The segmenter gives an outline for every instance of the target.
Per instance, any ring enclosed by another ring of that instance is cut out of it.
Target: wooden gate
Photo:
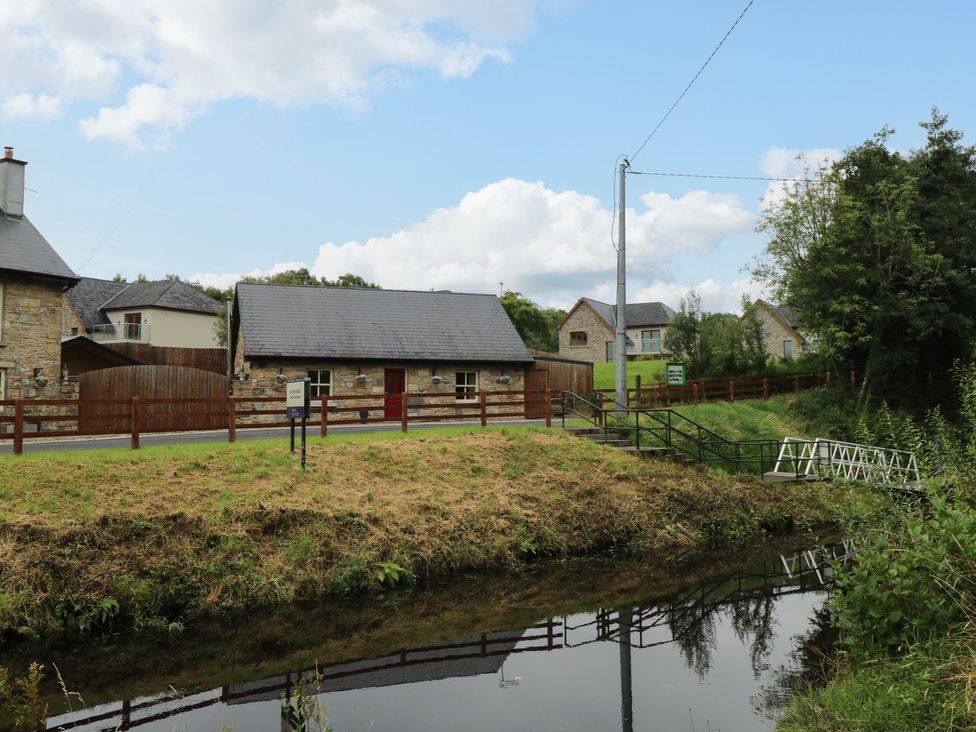
[[[132,398],[140,399],[140,431],[176,431],[223,428],[227,425],[226,400],[228,396],[228,381],[226,376],[199,369],[177,366],[139,365],[96,370],[79,375],[79,415],[78,432],[83,433],[124,433],[131,429]]]
[[[548,370],[534,367],[526,371],[525,382],[525,418],[530,419],[540,419],[546,417],[546,391],[548,387]]]

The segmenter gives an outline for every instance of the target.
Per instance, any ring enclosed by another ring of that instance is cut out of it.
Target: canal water
[[[794,687],[805,682],[816,664],[817,647],[830,643],[824,604],[832,565],[849,553],[849,543],[829,544],[811,538],[768,548],[757,556],[713,557],[691,563],[663,565],[652,558],[619,558],[566,562],[513,577],[462,576],[447,584],[355,603],[299,608],[173,634],[105,638],[73,648],[18,648],[16,657],[0,660],[23,667],[29,657],[57,666],[72,697],[47,690],[52,712],[48,729],[98,729],[262,731],[295,729],[295,719],[311,720],[306,728],[354,731],[621,730],[681,732],[734,732],[775,728],[776,715]]]

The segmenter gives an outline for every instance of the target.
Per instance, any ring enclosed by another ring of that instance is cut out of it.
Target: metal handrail
[[[779,458],[783,441],[770,439],[746,440],[730,440],[712,431],[690,418],[670,408],[650,409],[629,407],[608,396],[603,398],[604,404],[598,405],[572,392],[563,391],[562,395],[563,405],[563,427],[567,411],[571,411],[596,427],[602,427],[605,442],[609,436],[611,419],[615,424],[614,431],[633,431],[637,448],[641,448],[641,433],[649,433],[667,448],[683,453],[700,463],[719,462],[730,464],[737,468],[758,466],[758,475],[763,478],[768,467],[776,470],[781,467]],[[566,409],[567,396],[586,405],[597,415],[591,418],[576,409]],[[793,471],[780,471],[788,473],[793,472],[797,480],[807,474],[798,461],[793,463]],[[642,415],[653,423],[641,424]],[[632,413],[635,417],[632,423],[627,419]],[[691,443],[691,448],[675,436]],[[819,467],[819,455],[816,459]]]

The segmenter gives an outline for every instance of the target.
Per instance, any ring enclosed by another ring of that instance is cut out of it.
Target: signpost
[[[668,363],[666,366],[666,382],[667,386],[685,386],[685,366],[681,363]]]
[[[290,422],[290,440],[291,454],[295,453],[295,420],[301,418],[301,466],[304,474],[306,470],[306,441],[307,421],[310,411],[310,381],[306,378],[297,378],[286,381],[286,415]]]

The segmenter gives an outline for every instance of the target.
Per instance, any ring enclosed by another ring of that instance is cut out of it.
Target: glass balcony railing
[[[117,342],[150,343],[150,326],[136,323],[118,323],[94,326],[88,336],[96,342]]]

